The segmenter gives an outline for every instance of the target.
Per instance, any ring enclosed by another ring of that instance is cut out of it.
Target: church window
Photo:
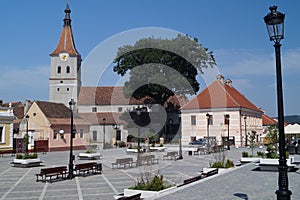
[[[57,88],[57,91],[60,91],[60,88]]]
[[[191,125],[196,125],[196,116],[192,115],[194,116],[191,116]]]
[[[53,137],[54,140],[57,139],[57,134],[58,134],[57,130],[54,130]]]
[[[5,127],[0,127],[0,143],[4,143],[4,130],[5,132],[4,128]]]
[[[60,81],[60,83],[63,83],[63,81]]]
[[[58,66],[57,71],[57,73],[61,73],[61,66]]]
[[[69,88],[67,88],[67,91],[69,91]]]
[[[70,73],[70,66],[67,66],[66,69],[66,73]]]
[[[97,112],[97,107],[92,107],[92,112]]]
[[[80,138],[83,138],[83,129],[80,129]]]

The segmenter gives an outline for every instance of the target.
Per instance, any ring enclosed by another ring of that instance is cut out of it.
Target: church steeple
[[[65,26],[71,26],[71,20],[70,15],[71,11],[67,2],[66,9],[63,11],[65,12],[64,25]]]
[[[80,55],[77,50],[75,46],[72,30],[71,25],[71,19],[70,15],[71,11],[69,7],[69,6],[68,2],[64,11],[65,13],[65,15],[63,28],[62,30],[58,44],[56,48],[50,55],[51,56],[58,55],[61,53],[67,53],[71,56],[76,56]]]
[[[51,62],[50,66],[49,89],[49,101],[52,102],[63,103],[67,106],[69,106],[68,102],[72,99],[74,99],[76,103],[78,97],[81,85],[81,56],[76,49],[71,26],[71,19],[70,15],[71,11],[67,2],[65,10],[65,16],[63,20],[63,26],[62,30],[56,49],[50,54]]]

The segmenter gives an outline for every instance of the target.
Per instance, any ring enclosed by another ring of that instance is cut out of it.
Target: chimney
[[[226,84],[231,87],[232,87],[232,81],[230,79],[226,79],[225,84]]]
[[[216,77],[218,81],[220,81],[223,85],[224,81],[224,75],[223,77],[220,73],[219,75],[216,76],[218,77]]]
[[[24,116],[25,116],[29,109],[31,104],[30,100],[25,100],[24,112]]]

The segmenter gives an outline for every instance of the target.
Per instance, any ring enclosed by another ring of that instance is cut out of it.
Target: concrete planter
[[[241,157],[240,160],[241,163],[246,163],[255,162],[259,162],[261,158],[255,157]]]
[[[141,198],[143,199],[154,198],[160,196],[160,195],[176,188],[178,187],[174,186],[160,191],[152,191],[140,190],[128,189],[124,189],[124,196],[126,197],[141,193]]]
[[[138,153],[138,149],[127,149],[126,152],[129,153]]]
[[[100,159],[101,155],[100,153],[79,153],[78,158],[80,159],[93,160]]]
[[[279,161],[279,159],[275,159],[265,158],[264,159],[260,159],[259,166],[260,166],[260,170],[265,171],[278,171]],[[288,171],[292,171],[296,165],[294,163],[293,165],[294,159],[294,157],[290,157],[287,161]]]
[[[166,147],[150,147],[150,150],[153,151],[162,151],[160,152],[165,151]]]
[[[40,166],[43,161],[40,160],[40,158],[30,159],[16,159],[16,157],[13,161],[12,163],[11,161],[11,166],[16,167],[22,167],[24,168],[29,167],[33,167]]]

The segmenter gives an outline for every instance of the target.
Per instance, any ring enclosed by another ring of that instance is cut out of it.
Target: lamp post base
[[[278,190],[275,192],[277,196],[277,200],[290,200],[291,198],[291,194],[293,193],[289,190]]]

